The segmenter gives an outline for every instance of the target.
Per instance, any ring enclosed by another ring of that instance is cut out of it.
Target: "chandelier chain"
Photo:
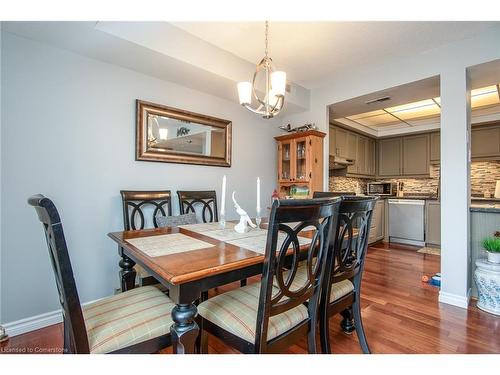
[[[268,25],[268,21],[265,21],[265,56],[267,60],[268,54],[268,30],[269,26]]]

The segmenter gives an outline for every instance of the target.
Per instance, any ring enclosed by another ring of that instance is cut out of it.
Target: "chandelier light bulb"
[[[241,82],[237,84],[239,99],[240,104],[242,105],[247,104],[251,104],[252,88],[252,83],[250,82]]]

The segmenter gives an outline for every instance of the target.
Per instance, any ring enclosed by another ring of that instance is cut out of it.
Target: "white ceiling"
[[[321,85],[330,74],[349,67],[379,62],[390,57],[401,57],[420,54],[445,44],[470,37],[492,27],[500,27],[500,22],[271,22],[269,29],[269,54],[279,69],[287,72],[288,79],[307,88],[313,88]],[[255,64],[264,56],[264,22],[175,22],[174,25],[207,42]]]

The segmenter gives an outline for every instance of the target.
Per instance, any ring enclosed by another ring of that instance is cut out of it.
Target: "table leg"
[[[136,272],[134,268],[135,264],[136,264],[133,260],[128,257],[123,253],[123,249],[120,249],[120,254],[122,259],[120,260],[119,265],[121,269],[119,273],[121,282],[121,288],[122,292],[133,289],[135,286]]]
[[[176,304],[171,313],[174,323],[171,328],[173,350],[174,354],[191,354],[195,353],[196,343],[199,331],[199,328],[194,319],[197,313],[197,309],[193,302],[190,304]]]

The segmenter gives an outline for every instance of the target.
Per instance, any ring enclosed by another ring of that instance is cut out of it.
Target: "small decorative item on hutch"
[[[8,341],[9,337],[6,333],[4,327],[0,325],[0,342]]]
[[[291,190],[293,186],[296,197],[308,198],[312,197],[313,191],[323,191],[323,139],[326,134],[313,129],[309,129],[304,131],[290,133],[276,137],[275,138],[278,144],[278,191],[279,197],[290,197],[294,195]]]

